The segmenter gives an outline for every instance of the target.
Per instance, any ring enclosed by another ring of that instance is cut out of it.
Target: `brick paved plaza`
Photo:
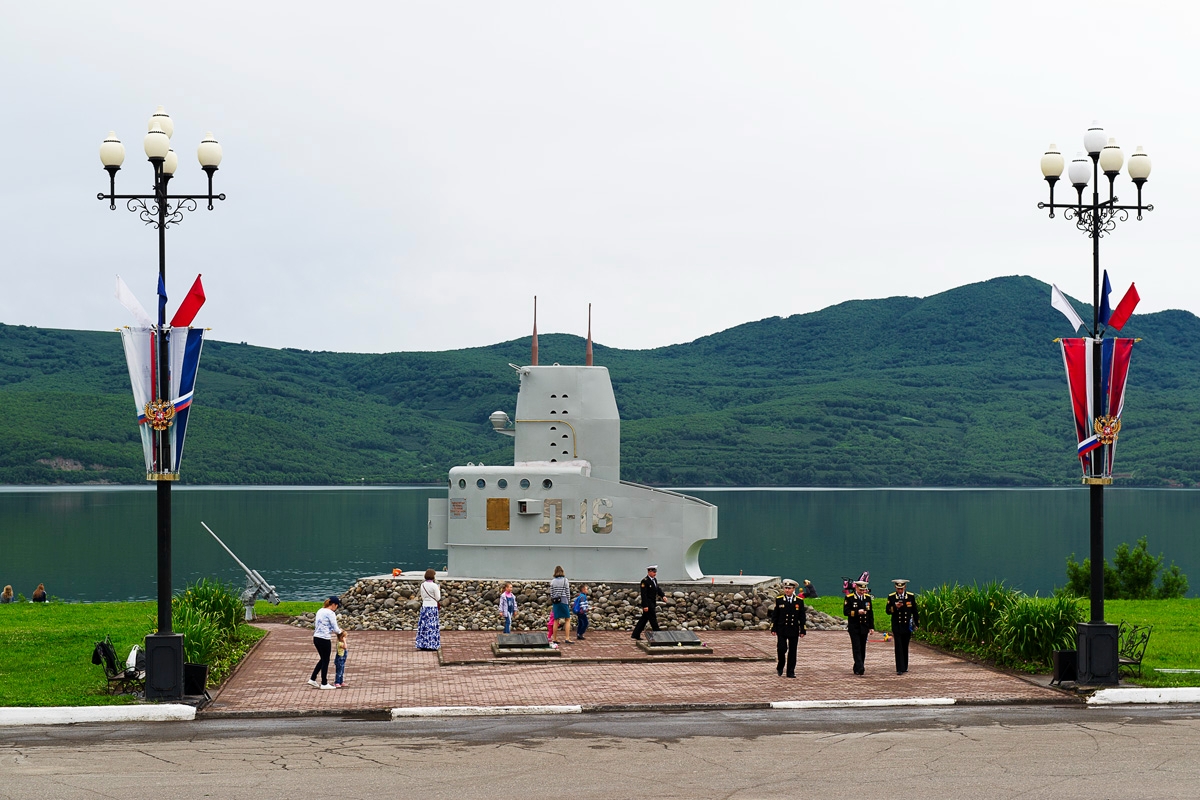
[[[378,711],[407,707],[464,706],[581,705],[587,708],[721,704],[759,705],[776,701],[948,698],[967,703],[1038,703],[1075,702],[1073,695],[1012,675],[952,657],[913,642],[910,652],[910,672],[896,676],[891,642],[869,643],[866,676],[852,675],[850,644],[845,632],[815,631],[801,641],[797,680],[779,678],[774,671],[774,636],[765,632],[721,631],[701,632],[701,638],[714,649],[712,657],[667,661],[643,653],[624,631],[594,631],[587,640],[564,646],[562,658],[514,661],[493,658],[490,647],[496,633],[442,631],[442,654],[416,651],[412,631],[350,631],[345,689],[329,691],[316,690],[305,682],[317,659],[310,630],[279,624],[261,624],[269,632],[200,715],[329,714]]]

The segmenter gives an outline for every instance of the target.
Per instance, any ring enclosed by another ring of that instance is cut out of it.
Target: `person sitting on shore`
[[[39,583],[37,587],[34,591],[31,598],[32,602],[47,602],[47,594],[43,583]]]
[[[14,602],[14,594],[11,585],[7,585],[3,588],[3,592],[0,595],[0,603],[5,603],[5,604]]]

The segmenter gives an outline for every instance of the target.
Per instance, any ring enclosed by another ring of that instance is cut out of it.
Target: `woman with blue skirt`
[[[435,580],[435,570],[427,569],[425,573],[425,579],[419,590],[421,606],[416,638],[416,649],[435,651],[440,648],[439,611],[441,595],[440,588]]]

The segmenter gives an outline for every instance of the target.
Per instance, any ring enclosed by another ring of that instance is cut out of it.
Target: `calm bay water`
[[[846,490],[792,489],[686,490],[719,506],[719,539],[705,544],[699,561],[707,574],[777,575],[811,579],[823,595],[838,592],[842,576],[870,570],[880,594],[892,577],[910,578],[919,590],[948,581],[970,582],[1000,579],[1027,592],[1046,594],[1065,581],[1065,557],[1073,551],[1080,560],[1088,553],[1088,494],[1081,488],[1037,490]],[[360,576],[445,566],[445,552],[426,550],[426,499],[446,494],[442,487],[398,487],[357,489],[177,487],[173,490],[173,568],[175,588],[205,576],[243,584],[242,572],[200,525],[204,520],[240,558],[277,586],[283,599],[312,600],[347,589]],[[73,602],[155,598],[155,496],[153,487],[25,488],[0,488],[0,582],[27,596],[43,581],[51,595]],[[1166,553],[1200,589],[1200,539],[1195,534],[1200,490],[1116,489],[1106,491],[1106,544],[1110,560],[1117,544],[1147,535],[1152,554]]]

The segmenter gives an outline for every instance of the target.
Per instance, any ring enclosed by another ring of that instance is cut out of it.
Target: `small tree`
[[[1159,586],[1155,589],[1155,582],[1163,568],[1163,554],[1156,557],[1149,555],[1147,537],[1141,536],[1132,550],[1126,542],[1119,545],[1115,553],[1115,568],[1104,560],[1104,599],[1167,599],[1185,596],[1189,588],[1186,577],[1174,563],[1163,574]],[[1066,593],[1082,597],[1090,596],[1090,557],[1078,564],[1073,553],[1067,559],[1067,580]]]
[[[1189,589],[1187,578],[1173,561],[1171,566],[1162,576],[1157,595],[1160,599],[1168,599],[1185,597]]]
[[[1091,569],[1090,558],[1085,558],[1081,564],[1075,561],[1075,556],[1073,552],[1067,559],[1067,580],[1066,593],[1078,597],[1089,597],[1091,592]],[[1117,599],[1117,592],[1119,588],[1119,580],[1116,570],[1105,560],[1103,565],[1104,573],[1104,599]]]
[[[1122,599],[1149,599],[1155,596],[1154,585],[1158,573],[1162,567],[1163,558],[1161,554],[1156,558],[1149,554],[1146,536],[1141,536],[1131,551],[1127,543],[1121,543],[1116,549],[1114,561],[1120,587],[1118,596]]]

